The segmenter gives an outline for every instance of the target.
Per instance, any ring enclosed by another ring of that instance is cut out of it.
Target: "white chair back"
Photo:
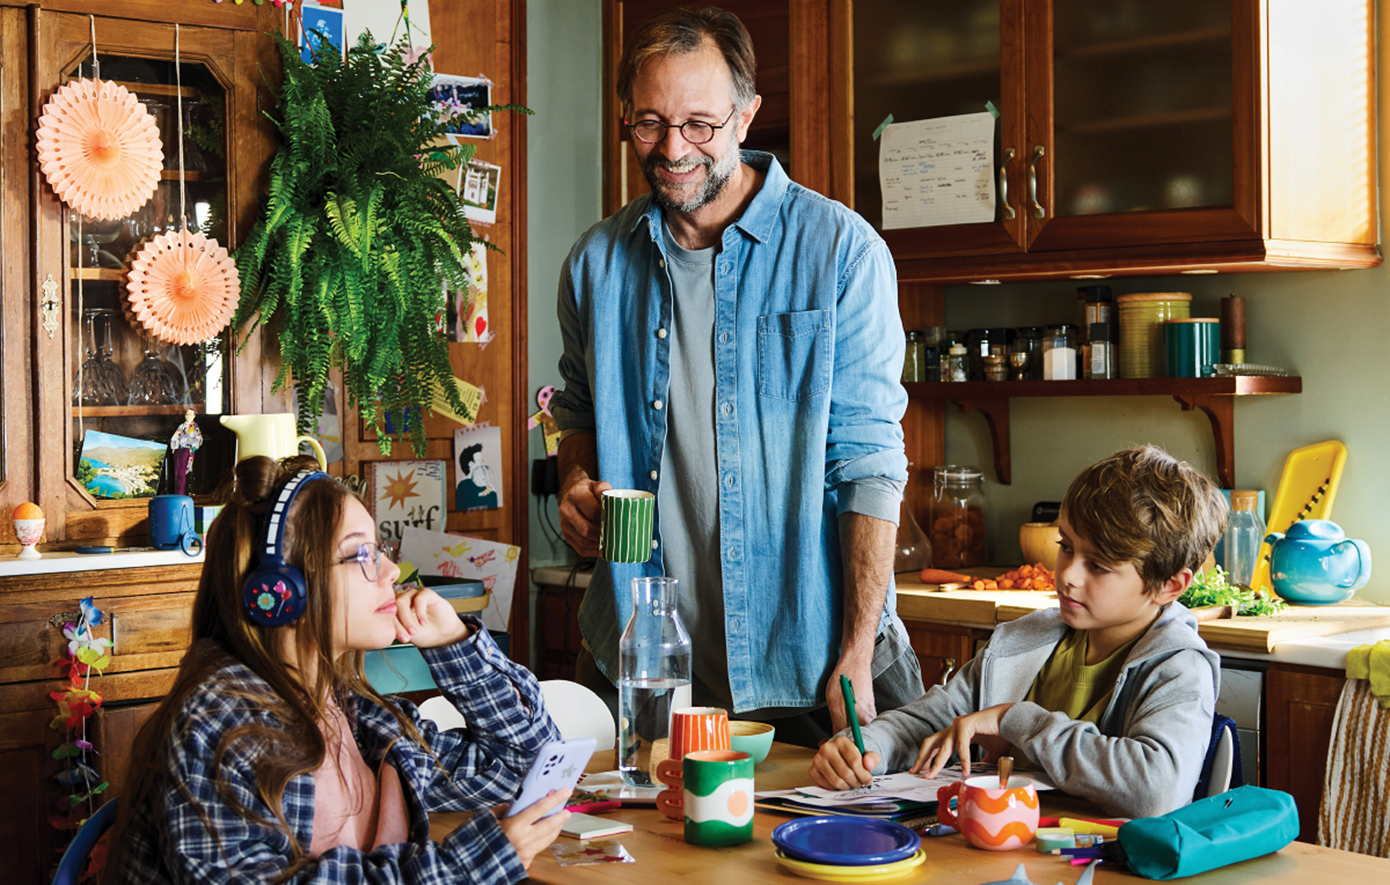
[[[1232,777],[1235,751],[1231,728],[1224,728],[1212,756],[1212,766],[1207,793],[1208,797],[1223,793],[1230,789],[1230,782]]]
[[[466,721],[463,715],[458,710],[446,697],[439,695],[428,699],[421,703],[418,708],[422,717],[433,720],[441,730],[465,727]]]
[[[612,750],[616,744],[616,729],[612,714],[602,699],[590,689],[578,683],[567,680],[548,680],[540,682],[546,708],[564,738],[594,737],[597,751]]]

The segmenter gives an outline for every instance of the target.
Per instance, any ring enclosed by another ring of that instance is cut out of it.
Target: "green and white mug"
[[[601,494],[600,557],[610,562],[640,563],[651,559],[655,506],[655,495],[646,491],[610,489]]]
[[[711,847],[739,845],[750,841],[753,835],[754,795],[754,764],[748,753],[730,750],[705,750],[686,754],[683,761],[684,795],[684,839],[690,844]]]

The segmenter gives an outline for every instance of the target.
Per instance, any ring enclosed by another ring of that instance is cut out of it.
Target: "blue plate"
[[[921,837],[912,830],[896,822],[842,815],[834,815],[792,820],[777,826],[772,835],[773,843],[789,856],[797,860],[828,865],[857,866],[893,863],[912,857],[921,847]]]

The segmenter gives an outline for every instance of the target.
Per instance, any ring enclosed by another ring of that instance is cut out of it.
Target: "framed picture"
[[[470,160],[468,164],[460,169],[460,198],[464,206],[466,215],[470,220],[483,224],[491,224],[495,223],[500,185],[501,167],[496,165],[476,160]]]
[[[377,524],[381,540],[386,543],[399,542],[406,527],[415,527],[435,531],[443,531],[447,514],[445,490],[446,464],[445,460],[412,460],[408,461],[366,461],[362,466],[369,508]]]
[[[308,64],[315,64],[316,57],[328,52],[342,53],[344,44],[343,10],[307,5],[302,8],[300,36],[301,57]]]
[[[442,74],[435,74],[428,95],[442,117],[452,120],[449,130],[450,138],[469,138],[490,139],[494,137],[491,112],[480,109],[491,106],[491,81],[486,79]]]
[[[499,508],[503,506],[501,431],[499,427],[480,425],[454,431],[454,448],[456,467],[455,509],[461,511]]]
[[[89,429],[85,434],[76,477],[94,497],[112,499],[152,497],[156,494],[162,465],[168,450],[166,443],[131,438]]]

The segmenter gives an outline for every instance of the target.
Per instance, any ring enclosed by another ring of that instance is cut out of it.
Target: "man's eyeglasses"
[[[677,126],[656,120],[642,120],[635,123],[628,123],[636,139],[647,144],[658,143],[665,138],[670,128],[677,128],[685,140],[692,144],[705,144],[713,139],[716,131],[726,127],[737,109],[736,105],[722,124],[716,125],[696,120],[691,120]]]
[[[360,567],[364,576],[368,582],[375,582],[381,574],[380,563],[383,552],[382,546],[373,542],[360,544],[355,555],[338,560],[335,564],[340,565],[356,562]]]

